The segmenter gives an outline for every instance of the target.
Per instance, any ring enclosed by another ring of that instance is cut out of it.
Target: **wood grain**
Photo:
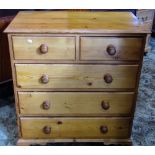
[[[80,45],[81,50],[80,54],[81,56],[81,60],[107,60],[105,61],[111,60],[115,61],[120,60],[138,60],[140,59],[142,43],[142,38],[138,38],[134,37],[135,38],[119,37],[81,37],[80,42],[81,47]],[[112,56],[107,53],[107,48],[109,45],[113,45],[114,46],[116,50],[116,54]]]
[[[37,12],[20,12],[9,26],[4,32],[11,33],[64,33],[147,33],[151,31],[145,27],[143,27],[143,23],[140,23],[138,19],[132,13],[128,12],[100,12],[102,11],[96,12],[91,12],[85,11],[81,12],[63,11],[41,11]]]
[[[96,92],[18,92],[20,111],[21,115],[38,115],[38,116],[42,115],[63,116],[94,116],[92,115],[101,116],[108,116],[106,115],[113,116],[130,116],[133,103],[134,95],[134,93],[129,93],[121,92],[114,93]],[[51,108],[47,109],[48,110],[43,109],[42,105],[45,101],[49,102]],[[105,102],[109,104],[110,108],[106,110],[102,108],[102,102]]]
[[[16,70],[17,82],[17,86],[21,88],[91,88],[134,88],[135,86],[137,73],[138,65],[82,65],[60,64],[15,64]],[[111,75],[113,78],[113,82],[108,84],[104,81],[104,77],[107,73]],[[43,75],[47,75],[49,80],[48,83],[44,84],[41,82],[41,78]]]
[[[12,38],[13,42],[13,46],[14,54],[15,59],[30,59],[34,60],[38,59],[51,60],[49,59],[56,60],[74,60],[75,58],[75,38],[73,37],[43,37],[45,36],[40,37],[36,37],[32,35],[33,36],[13,36]],[[40,47],[42,44],[46,44],[48,47],[48,52],[43,54],[40,51]]]
[[[106,139],[113,138],[129,138],[130,136],[129,131],[130,125],[130,121],[132,121],[128,118],[102,118],[98,117],[94,118],[95,117],[89,118],[73,118],[68,118],[21,118],[21,123],[22,137],[26,139],[33,138],[35,139],[40,138],[46,139],[51,138],[56,138],[61,139],[66,138],[70,138],[74,139],[78,138],[85,139],[97,139],[108,138]],[[46,134],[42,131],[45,126],[47,126],[51,127],[51,132],[50,134]],[[102,125],[106,125],[108,128],[108,132],[106,133],[101,133],[100,128]]]

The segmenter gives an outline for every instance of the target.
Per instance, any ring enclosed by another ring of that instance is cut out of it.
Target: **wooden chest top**
[[[144,24],[138,20],[132,13],[128,12],[89,12],[85,11],[83,12],[61,11],[56,11],[52,12],[46,11],[39,11],[35,12],[19,12],[16,17],[11,23],[5,31],[5,32],[10,33],[148,33],[151,31],[142,25]]]

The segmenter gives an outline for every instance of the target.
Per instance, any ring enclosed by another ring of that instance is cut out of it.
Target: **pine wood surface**
[[[25,37],[27,36],[21,37],[23,36],[13,36],[12,38],[13,42],[13,46],[14,54],[15,59],[42,59],[47,60],[45,59],[62,60],[74,60],[75,58],[75,37],[36,37],[32,35],[32,36]],[[46,53],[41,53],[40,48],[40,46],[45,43],[48,48],[48,52]]]
[[[62,64],[16,64],[15,66],[16,70],[17,82],[17,86],[20,88],[90,88],[88,89],[95,88],[135,88],[137,72],[138,72],[138,65],[92,65]],[[104,80],[104,76],[106,75],[109,74],[112,76],[113,80],[111,83],[106,83]],[[41,82],[41,77],[45,75],[49,76],[48,77],[49,82],[45,84]]]
[[[80,40],[80,59],[83,60],[107,60],[105,61],[111,60],[115,61],[120,60],[138,60],[140,59],[141,51],[141,47],[143,42],[142,38],[130,37],[81,37]],[[112,44],[115,48],[117,53],[112,56],[107,53],[107,47]]]
[[[98,139],[107,138],[129,138],[130,134],[129,131],[130,125],[130,121],[132,121],[128,118],[123,118],[125,119],[119,118],[91,118],[92,117],[86,118],[88,117],[82,118],[75,118],[69,117],[71,118],[21,118],[21,123],[22,137],[26,139],[35,138],[62,138],[68,138],[75,139],[73,138],[91,139],[100,138]],[[46,126],[51,127],[51,133],[49,134],[45,134],[42,129]],[[100,127],[104,125],[108,127],[108,131],[107,133],[103,133],[100,131]]]
[[[109,93],[99,92],[18,92],[20,110],[20,114],[25,116],[34,115],[38,116],[42,115],[47,116],[119,116],[130,116],[131,114],[133,104],[134,94],[133,92],[120,92],[112,93],[114,92]],[[49,102],[49,109],[45,109],[43,108],[43,104],[45,101]],[[109,109],[104,109],[102,106],[103,101],[104,102],[109,104]]]
[[[13,21],[5,31],[5,32],[10,33],[64,33],[88,33],[92,32],[101,33],[147,33],[151,31],[142,25],[144,24],[140,22],[139,21],[132,13],[126,12],[93,12],[85,11],[81,12],[63,11],[50,12],[46,11],[40,11],[36,12],[19,12],[15,19]]]

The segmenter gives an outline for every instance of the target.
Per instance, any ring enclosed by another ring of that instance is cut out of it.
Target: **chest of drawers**
[[[17,116],[19,131],[19,136],[18,145],[45,144],[48,142],[104,142],[105,144],[118,143],[128,144],[132,142],[130,139],[135,106],[144,48],[146,35],[149,31],[143,28],[143,24],[138,22],[138,20],[132,13],[108,12],[20,12],[15,18],[5,31],[8,35],[12,67]]]

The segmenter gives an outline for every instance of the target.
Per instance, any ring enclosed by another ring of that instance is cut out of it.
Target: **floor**
[[[132,139],[133,145],[155,145],[155,38],[151,38],[151,42],[150,43],[152,47],[152,49],[144,58],[143,66],[140,81],[138,97],[134,120],[133,124],[132,135]],[[5,105],[7,105],[0,108],[0,145],[15,145],[17,140],[17,133],[16,118],[15,114],[14,101],[12,97],[10,97],[6,99],[0,99],[0,106],[2,102],[4,106]],[[8,103],[12,103],[13,104],[8,104]]]
[[[144,57],[142,70],[139,87],[139,91],[137,103],[133,125],[132,134],[133,144],[136,145],[155,145],[155,38],[151,38],[150,45],[152,46],[152,50]]]

